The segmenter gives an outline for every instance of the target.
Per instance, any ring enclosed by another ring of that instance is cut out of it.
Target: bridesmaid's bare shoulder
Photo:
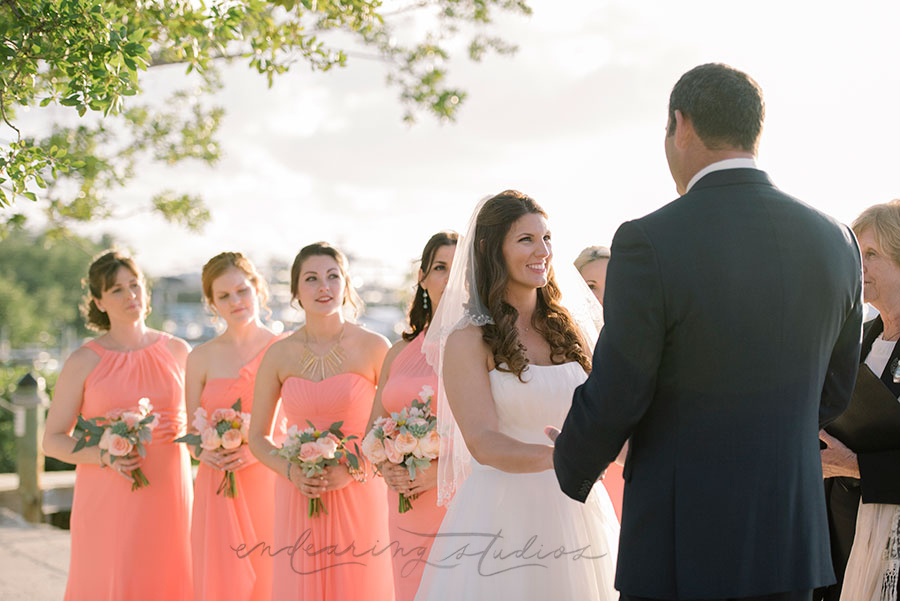
[[[345,326],[344,338],[348,345],[357,345],[372,351],[376,351],[382,355],[387,352],[391,345],[387,338],[358,324],[348,323]]]
[[[86,346],[82,346],[70,354],[64,363],[60,377],[63,377],[63,372],[69,378],[75,378],[83,381],[87,376],[99,363],[101,359],[97,353]]]
[[[191,350],[190,344],[178,337],[172,336],[166,344],[169,351],[182,365],[184,365]]]

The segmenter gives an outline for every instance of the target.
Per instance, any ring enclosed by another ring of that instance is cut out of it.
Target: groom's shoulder
[[[783,191],[774,185],[765,172],[757,171],[751,175],[759,181],[752,180],[712,186],[696,186],[686,193],[655,210],[630,222],[651,236],[656,232],[685,227],[707,221],[711,208],[721,215],[730,212],[717,210],[727,203],[740,199],[747,204],[756,204],[758,208],[757,216],[761,219],[770,220],[775,217],[789,220],[799,225],[849,241],[854,236],[848,227],[833,217],[817,209],[806,202]],[[746,220],[753,217],[754,211],[734,211],[733,218]],[[708,178],[725,172],[711,174]]]

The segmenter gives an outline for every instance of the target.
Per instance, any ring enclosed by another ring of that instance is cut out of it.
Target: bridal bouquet
[[[152,412],[152,406],[147,398],[140,398],[137,407],[111,410],[105,416],[86,419],[79,414],[76,429],[81,435],[74,448],[73,453],[85,447],[100,446],[101,459],[107,453],[111,456],[110,465],[120,457],[124,457],[136,450],[141,457],[146,457],[146,445],[152,441],[152,431],[158,423],[158,416]],[[132,482],[132,491],[146,486],[150,483],[139,467],[131,472]]]
[[[376,466],[386,461],[398,465],[406,465],[410,479],[415,479],[417,470],[426,470],[430,465],[432,460],[438,457],[440,446],[440,437],[436,430],[436,416],[432,413],[431,404],[435,391],[429,386],[423,386],[417,399],[413,399],[410,407],[405,407],[399,412],[391,413],[390,417],[381,417],[376,420],[372,428],[362,442],[362,452]],[[411,503],[418,495],[406,496],[399,494],[399,512],[404,513],[413,508]]]
[[[351,452],[348,447],[350,441],[357,439],[357,436],[345,436],[340,429],[344,421],[335,422],[327,430],[319,430],[307,420],[310,427],[300,430],[295,424],[288,429],[286,438],[281,448],[272,452],[298,466],[308,478],[324,472],[325,467],[345,464],[352,476],[358,481],[364,480],[364,473],[360,468],[359,447],[353,442],[356,453]],[[308,517],[317,517],[321,511],[327,513],[321,498],[310,498],[308,505]]]
[[[241,400],[240,398],[229,408],[222,408],[214,410],[211,417],[204,408],[200,407],[195,411],[192,424],[197,433],[190,433],[174,441],[195,446],[195,455],[199,456],[201,449],[213,451],[220,449],[229,450],[237,449],[248,441],[248,433],[250,418],[250,414],[241,412]],[[237,488],[234,472],[226,469],[216,494],[223,494],[226,498],[237,498]]]

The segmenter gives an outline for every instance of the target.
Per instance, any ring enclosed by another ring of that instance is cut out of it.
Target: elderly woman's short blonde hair
[[[896,263],[900,266],[900,199],[895,199],[890,202],[874,205],[863,211],[856,219],[851,226],[857,237],[866,231],[871,229],[878,244],[885,253]]]
[[[591,246],[583,249],[574,262],[575,267],[580,271],[582,270],[584,266],[596,260],[603,259],[609,259],[611,255],[610,249],[604,246]]]

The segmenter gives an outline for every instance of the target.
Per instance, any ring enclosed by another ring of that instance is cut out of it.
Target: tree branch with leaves
[[[0,135],[0,237],[25,225],[25,216],[14,209],[20,199],[40,204],[50,222],[50,237],[66,237],[68,224],[119,215],[122,208],[111,205],[110,194],[130,182],[138,165],[148,161],[172,164],[191,159],[214,165],[222,153],[215,136],[225,112],[209,100],[220,87],[219,64],[240,61],[266,78],[268,83],[300,64],[321,71],[344,66],[352,59],[375,59],[372,66],[385,69],[386,84],[395,88],[405,109],[404,120],[412,124],[421,114],[452,122],[467,94],[448,82],[449,41],[470,35],[467,58],[478,62],[487,53],[511,54],[517,48],[489,32],[497,12],[528,15],[532,11],[523,0],[431,0],[411,1],[337,0],[1,0],[0,15],[0,121],[7,127],[8,139]],[[201,198],[163,189],[140,210],[155,210],[169,220],[196,230],[211,218]],[[142,70],[173,64],[184,64],[186,87],[157,108],[140,102]],[[28,135],[18,124],[16,112],[24,106],[39,111],[51,105],[72,108],[83,120],[75,126],[54,125],[49,136]],[[402,41],[404,19],[425,14],[434,26],[408,41]]]

